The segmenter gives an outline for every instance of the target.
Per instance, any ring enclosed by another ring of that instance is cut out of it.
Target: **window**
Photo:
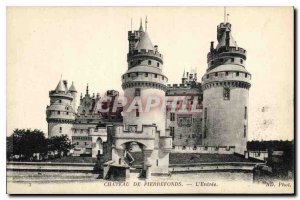
[[[156,161],[156,166],[158,166],[158,158]]]
[[[155,78],[157,78],[157,74],[155,74]]]
[[[175,130],[174,127],[170,127],[170,137],[171,135],[174,141],[175,134]]]
[[[217,71],[215,74],[216,78],[218,75]]]
[[[248,74],[246,72],[245,74],[245,78],[247,78]]]
[[[245,107],[244,114],[244,119],[247,119],[247,107]]]
[[[148,60],[148,65],[151,65],[151,60]]]
[[[59,133],[62,133],[62,127],[59,128]]]
[[[141,64],[142,61],[140,60],[138,60],[138,64]]]
[[[164,76],[162,76],[162,80],[164,80]]]
[[[158,63],[157,61],[157,67],[161,66],[160,65],[159,61]]]
[[[80,133],[83,133],[83,130],[81,128]]]
[[[79,145],[79,142],[75,143],[78,145]]]
[[[83,143],[86,145],[87,145],[87,142]]]
[[[136,117],[139,117],[139,109],[137,107],[136,112]]]
[[[170,121],[175,121],[175,113],[170,113]]]
[[[69,115],[69,112],[66,112],[67,115]]]
[[[180,134],[180,139],[182,139],[182,134]]]
[[[224,100],[230,100],[230,88],[224,88],[223,92],[223,96]]]
[[[240,59],[240,63],[243,64],[243,59]]]
[[[59,103],[62,103],[62,100],[59,100]]]
[[[244,126],[244,138],[246,137],[246,133],[247,131],[246,130],[247,128],[245,124]]]
[[[227,77],[229,73],[227,72],[225,72],[225,74]]]
[[[209,74],[207,74],[207,80],[209,78]]]
[[[60,111],[58,111],[58,115],[60,115]]]
[[[74,132],[75,133],[78,131],[75,129]]]
[[[148,77],[148,73],[145,73],[145,77]]]
[[[140,88],[136,88],[135,91],[135,96],[140,96],[141,95],[141,91]]]
[[[239,76],[239,72],[236,72],[236,76]]]
[[[234,58],[231,58],[231,62],[234,62]]]

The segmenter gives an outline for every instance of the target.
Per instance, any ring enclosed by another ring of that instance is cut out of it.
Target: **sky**
[[[169,83],[179,83],[184,70],[196,69],[199,81],[207,68],[206,58],[210,45],[210,41],[216,41],[216,35],[217,25],[223,21],[224,7],[53,7],[7,7],[7,135],[11,134],[15,128],[37,128],[47,133],[46,108],[49,103],[49,91],[55,89],[61,76],[70,83],[73,81],[79,93],[84,93],[88,82],[90,93],[104,94],[106,90],[113,89],[121,91],[121,75],[127,70],[126,55],[128,50],[127,31],[131,30],[131,18],[133,29],[138,29],[141,18],[148,17],[148,32],[153,44],[157,44],[160,52],[164,55],[164,73],[169,79]],[[229,14],[229,21],[232,25],[232,34],[238,45],[247,50],[246,68],[252,75],[251,86],[249,94],[249,140],[294,139],[294,39],[294,19],[292,7],[226,7]]]

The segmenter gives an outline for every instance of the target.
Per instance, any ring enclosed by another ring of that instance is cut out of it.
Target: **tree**
[[[65,154],[63,155],[67,154],[67,153],[70,149],[74,148],[74,146],[71,142],[67,136],[68,135],[62,135],[60,136],[55,136],[48,139],[48,151],[56,152],[54,151],[56,151],[60,154],[62,152]]]
[[[31,157],[32,157],[34,153],[38,153],[43,154],[47,153],[47,140],[44,135],[45,134],[41,131],[36,129],[32,131],[31,129],[15,129],[13,134],[9,137],[7,137],[7,153],[11,155],[21,155],[27,160]]]

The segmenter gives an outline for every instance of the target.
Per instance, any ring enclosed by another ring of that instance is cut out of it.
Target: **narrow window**
[[[244,115],[244,119],[247,119],[247,107],[245,107]]]
[[[215,74],[216,78],[218,75],[217,71]]]
[[[60,111],[58,111],[58,115],[60,115]]]
[[[227,70],[225,73],[226,76],[229,76],[227,75],[229,74]]]
[[[155,78],[157,78],[157,74],[155,74]]]
[[[148,60],[148,65],[151,65],[151,60]]]
[[[62,133],[62,127],[59,128],[59,133]]]
[[[180,139],[182,139],[182,134],[180,134]]]
[[[158,63],[157,61],[157,67],[161,66],[160,65],[159,61]]]
[[[69,112],[66,112],[67,115],[69,115]]]
[[[230,100],[230,88],[224,88],[223,92],[223,96],[224,100]]]
[[[136,117],[139,117],[139,109],[137,107],[136,112]]]
[[[138,64],[141,64],[142,61],[140,60],[138,60]]]
[[[145,77],[148,77],[148,73],[145,73]]]
[[[240,63],[243,64],[243,59],[240,59]]]
[[[141,94],[140,88],[136,88],[135,91],[135,96],[140,96],[140,92]]]
[[[231,62],[234,62],[234,58],[231,58]]]
[[[175,113],[170,113],[170,119],[171,121],[175,121]]]
[[[246,136],[246,131],[247,133],[246,128],[247,128],[245,124],[244,126],[244,139]]]
[[[79,145],[79,142],[75,143],[78,145]]]
[[[158,158],[156,161],[156,166],[158,166]]]
[[[164,76],[162,76],[162,80],[164,80]]]
[[[62,100],[59,100],[59,103],[62,103]]]
[[[207,80],[209,78],[209,74],[207,74]]]
[[[236,76],[239,76],[239,72],[236,72]]]
[[[246,72],[245,74],[245,78],[247,78],[248,74]]]

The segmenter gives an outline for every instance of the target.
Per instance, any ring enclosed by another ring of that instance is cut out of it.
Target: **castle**
[[[104,97],[95,94],[91,95],[87,86],[85,95],[80,97],[80,103],[77,108],[77,92],[73,82],[69,88],[66,80],[60,80],[56,88],[49,92],[50,104],[47,108],[48,137],[66,134],[75,146],[71,152],[73,156],[92,156],[103,155],[109,166],[117,167],[130,165],[134,159],[133,152],[143,152],[143,169],[147,178],[154,174],[168,174],[169,154],[173,152],[183,153],[188,152],[200,153],[205,152],[225,154],[236,153],[244,155],[246,149],[248,122],[248,102],[251,74],[245,69],[246,50],[238,46],[231,33],[231,25],[228,21],[217,26],[217,39],[218,43],[216,47],[212,41],[207,56],[208,68],[199,83],[196,72],[184,72],[180,84],[167,85],[168,79],[162,71],[164,62],[163,55],[158,51],[158,46],[152,44],[146,25],[145,30],[141,24],[138,30],[128,32],[129,47],[127,57],[128,69],[122,76],[122,88],[127,101],[137,106],[132,110],[128,104],[113,109],[113,104],[120,99],[118,91],[108,90]],[[140,112],[136,100],[137,96],[141,102],[147,102],[152,95],[159,99],[168,99],[164,110],[157,107],[152,109],[148,112]],[[199,111],[194,113],[193,107]],[[180,111],[184,106],[185,112]],[[104,107],[107,112],[102,112]],[[171,102],[175,101],[175,107]]]

